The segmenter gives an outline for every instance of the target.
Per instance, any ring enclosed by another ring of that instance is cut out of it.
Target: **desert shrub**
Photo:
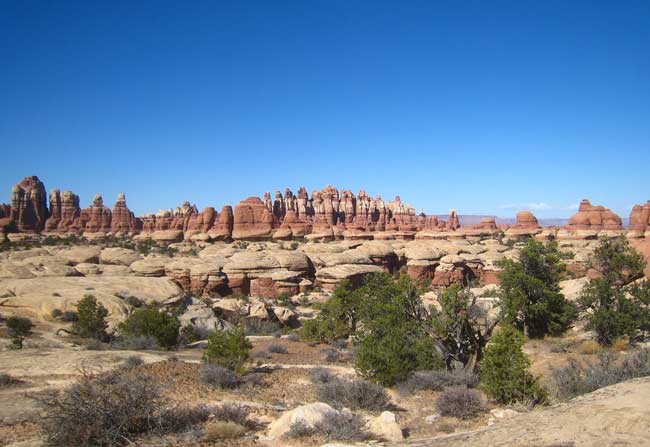
[[[4,373],[0,373],[0,388],[8,387],[17,383],[19,383],[19,381],[13,377],[8,374]]]
[[[267,348],[268,352],[273,353],[282,354],[286,354],[288,353],[288,349],[283,345],[279,343],[271,343]]]
[[[302,419],[298,419],[292,423],[289,430],[284,436],[286,438],[299,438],[320,435],[324,437],[326,441],[362,441],[370,439],[370,435],[365,428],[365,421],[361,416],[350,413],[333,413],[328,415],[321,421],[313,425],[308,424]]]
[[[57,319],[63,314],[63,311],[61,309],[55,308],[57,309],[53,309],[51,313],[52,318]]]
[[[123,363],[123,367],[127,369],[132,369],[144,364],[144,363],[143,359],[139,356],[135,355],[131,355],[126,358]]]
[[[316,428],[312,425],[307,423],[304,419],[298,417],[291,425],[289,429],[282,437],[289,438],[300,438],[313,436],[317,434]]]
[[[245,335],[268,335],[281,334],[282,330],[280,325],[274,321],[270,321],[254,319],[243,319],[243,329]]]
[[[157,339],[151,336],[136,336],[132,337],[120,337],[113,341],[112,344],[115,348],[119,349],[128,350],[158,350],[160,347],[158,343]]]
[[[226,331],[216,331],[211,334],[208,339],[208,344],[203,354],[203,358],[204,362],[219,365],[233,371],[240,372],[249,355],[252,346],[241,329],[237,328]]]
[[[475,373],[466,371],[461,369],[448,371],[444,369],[439,370],[419,371],[412,373],[406,381],[402,384],[402,388],[410,392],[425,390],[440,391],[446,388],[463,386],[467,388],[473,388],[477,386],[479,382],[479,376]]]
[[[236,388],[241,382],[238,376],[231,370],[222,366],[206,363],[201,366],[200,377],[202,382],[211,386],[226,389]]]
[[[226,403],[212,409],[212,414],[217,420],[234,422],[242,426],[246,426],[250,424],[249,418],[249,409],[242,405],[230,403]]]
[[[208,441],[212,441],[226,439],[232,439],[242,437],[246,432],[246,428],[241,425],[234,422],[228,421],[215,420],[208,423],[205,428],[205,439]]]
[[[292,332],[288,334],[286,338],[290,341],[295,342],[299,341],[300,339],[299,335],[294,332]]]
[[[370,439],[370,434],[366,431],[364,419],[360,416],[355,414],[342,412],[329,415],[315,425],[315,429],[316,433],[323,435],[327,441],[364,441]]]
[[[12,340],[13,346],[16,349],[22,349],[24,340],[32,334],[33,324],[29,318],[13,316],[7,318],[5,323],[7,327],[9,336]]]
[[[441,392],[436,401],[436,408],[442,416],[456,417],[462,419],[469,419],[474,417],[483,411],[483,405],[481,397],[477,391],[463,387],[448,388]]]
[[[156,431],[160,434],[174,432],[185,432],[189,428],[195,427],[199,424],[208,420],[212,413],[212,408],[204,405],[193,406],[176,405],[178,406],[166,407],[160,413],[159,421],[160,429]]]
[[[348,340],[346,339],[338,339],[330,342],[331,345],[338,349],[343,349],[347,348],[348,344]]]
[[[180,323],[176,317],[153,308],[137,309],[123,322],[118,326],[120,333],[127,337],[142,337],[140,336],[154,337],[157,341],[159,345],[165,348],[172,348],[178,344]]]
[[[486,393],[500,403],[508,404],[524,400],[530,400],[536,404],[543,403],[546,399],[546,393],[539,384],[537,379],[530,373],[530,361],[522,349],[525,340],[523,335],[511,326],[504,326],[498,332],[487,347],[483,358],[480,364],[481,380],[482,387]]]
[[[241,379],[244,385],[252,387],[256,387],[267,385],[264,379],[265,375],[261,373],[252,373],[248,373],[243,375]]]
[[[617,338],[626,338],[632,343],[645,339],[650,331],[650,283],[646,280],[639,284],[631,282],[643,276],[645,261],[642,256],[630,246],[625,237],[602,238],[590,262],[591,267],[599,272],[599,277],[593,279],[584,287],[578,300],[579,306],[586,316],[588,328],[596,332],[598,342],[604,346],[610,346]]]
[[[77,309],[78,319],[73,324],[72,328],[75,333],[82,337],[100,340],[107,340],[106,328],[109,326],[105,319],[108,315],[108,310],[102,304],[97,301],[93,295],[87,294],[77,304]]]
[[[336,376],[328,370],[324,368],[314,368],[309,371],[309,377],[311,382],[316,384],[323,383],[327,383],[331,381],[336,379]]]
[[[332,379],[318,387],[317,393],[320,401],[325,402],[337,408],[345,407],[353,410],[362,409],[372,411],[384,410],[390,402],[390,398],[384,389],[379,385],[359,379],[350,380],[336,379]]]
[[[566,256],[559,250],[556,241],[550,241],[545,244],[530,238],[521,250],[517,260],[505,259],[498,263],[504,270],[499,274],[500,284],[500,304],[503,321],[521,331],[525,331],[532,338],[541,338],[548,334],[555,336],[561,335],[570,327],[577,316],[576,306],[562,295],[559,284],[567,267],[561,260]]]
[[[644,349],[637,352],[630,354],[622,361],[617,362],[614,356],[608,353],[602,353],[594,364],[582,365],[574,360],[570,361],[568,365],[553,372],[553,380],[557,396],[561,399],[568,399],[591,392],[597,389],[635,378],[650,376],[650,349]]]
[[[254,359],[262,359],[266,360],[272,358],[272,354],[267,350],[260,350],[262,351],[257,351],[250,354],[249,358]]]
[[[335,363],[339,361],[341,356],[341,352],[336,349],[330,348],[324,348],[319,351],[323,354],[323,358],[325,362],[330,363]]]
[[[125,303],[135,308],[139,308],[144,306],[145,302],[139,298],[135,297],[136,296],[129,295],[124,298]]]
[[[77,312],[73,311],[64,311],[60,317],[59,319],[64,322],[71,322],[73,323],[79,320],[79,316]]]
[[[209,416],[205,411],[189,411],[183,416],[179,410],[167,408],[167,401],[162,397],[160,385],[150,377],[132,372],[115,371],[110,373],[95,375],[86,372],[74,385],[62,391],[54,391],[38,399],[44,407],[46,414],[42,421],[42,428],[50,446],[116,446],[131,445],[135,436],[147,433],[161,433],[186,429],[190,425],[202,422]]]

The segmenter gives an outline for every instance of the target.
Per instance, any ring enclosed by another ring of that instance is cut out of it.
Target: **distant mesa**
[[[72,233],[98,239],[107,235],[128,235],[168,242],[183,240],[209,241],[228,240],[287,240],[299,238],[316,241],[342,240],[433,239],[453,237],[481,237],[502,233],[511,237],[533,236],[543,239],[558,237],[591,237],[599,232],[623,231],[622,218],[603,206],[594,206],[586,199],[581,202],[579,210],[563,228],[541,227],[537,218],[529,211],[519,211],[512,225],[499,224],[495,217],[485,216],[471,225],[461,225],[461,219],[454,209],[447,216],[428,215],[403,201],[399,195],[387,202],[381,196],[371,197],[364,189],[356,193],[329,185],[320,190],[314,190],[310,196],[303,186],[295,194],[288,188],[283,191],[265,192],[262,198],[253,196],[239,202],[234,208],[228,205],[219,212],[214,207],[206,207],[200,213],[195,205],[185,202],[178,207],[136,217],[128,208],[125,194],[121,192],[112,208],[105,206],[101,195],[97,193],[88,207],[80,208],[80,198],[73,192],[54,189],[46,196],[44,184],[35,176],[28,176],[13,187],[11,205],[0,205],[0,227],[4,232],[51,233]],[[634,207],[630,216],[630,233],[641,237],[650,227],[650,202]]]

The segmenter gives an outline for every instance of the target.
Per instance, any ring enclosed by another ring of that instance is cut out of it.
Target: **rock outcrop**
[[[62,193],[57,189],[53,189],[50,193],[49,199],[50,203],[50,216],[46,222],[45,231],[68,232],[72,232],[80,230],[80,219],[79,197],[71,191],[65,191]]]
[[[251,197],[241,202],[235,207],[234,214],[234,222],[232,235],[233,239],[245,239],[249,240],[264,239],[270,237],[272,233],[274,219],[273,215],[266,205],[257,197]]]
[[[303,186],[296,195],[289,189],[264,194],[262,199],[252,196],[238,203],[234,209],[226,204],[220,212],[209,206],[199,212],[198,207],[186,201],[176,208],[166,209],[137,218],[127,207],[124,194],[120,193],[112,210],[103,205],[102,195],[97,194],[89,208],[80,209],[78,196],[72,192],[53,189],[49,196],[49,211],[46,205],[44,184],[34,176],[24,179],[12,189],[12,204],[0,207],[0,227],[11,241],[20,241],[28,237],[10,231],[37,233],[41,232],[76,233],[90,240],[104,240],[107,235],[129,235],[164,243],[179,242],[185,240],[199,243],[232,240],[281,240],[302,239],[317,242],[344,240],[353,241],[384,241],[441,240],[491,237],[503,231],[508,237],[533,236],[539,240],[558,239],[592,239],[605,235],[623,234],[622,219],[606,207],[591,205],[587,199],[583,200],[578,211],[564,228],[541,228],[535,216],[529,211],[520,211],[513,226],[498,225],[493,217],[484,218],[476,225],[461,226],[456,210],[451,210],[447,218],[418,212],[397,195],[394,200],[386,202],[379,195],[373,199],[364,189],[355,194],[351,191],[330,186],[312,192],[311,198]],[[634,238],[645,237],[650,229],[650,203],[634,206],[630,216],[630,230],[627,235]]]
[[[123,233],[127,234],[134,233],[137,229],[137,222],[135,216],[128,208],[126,204],[125,193],[120,193],[117,198],[117,200],[113,208],[111,219],[111,231],[114,233]]]
[[[570,218],[569,222],[564,228],[569,231],[592,230],[598,231],[605,230],[623,230],[622,221],[620,217],[609,209],[599,205],[594,207],[587,199],[583,199],[576,214]]]
[[[506,235],[510,237],[514,237],[529,236],[541,232],[541,227],[540,227],[537,219],[531,211],[519,211],[516,216],[516,223],[506,230]]]
[[[81,226],[86,232],[95,233],[107,233],[111,231],[111,225],[112,217],[111,210],[103,204],[103,199],[100,194],[96,194],[93,199],[92,205],[88,208],[81,210],[80,218]]]
[[[44,185],[36,176],[28,176],[13,187],[12,192],[11,217],[18,231],[33,232],[39,232],[43,230],[48,216],[48,212],[46,200],[47,198]]]
[[[644,205],[635,205],[632,210],[630,214],[629,221],[629,229],[631,233],[633,232],[634,237],[643,237],[646,231],[650,230],[650,200]]]

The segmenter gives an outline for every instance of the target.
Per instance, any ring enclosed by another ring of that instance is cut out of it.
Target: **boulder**
[[[404,437],[401,428],[397,421],[396,415],[392,412],[388,411],[384,411],[379,416],[372,418],[368,421],[366,426],[367,430],[378,438],[393,442],[403,441]]]
[[[162,257],[148,257],[134,262],[129,266],[136,276],[153,277],[160,277],[165,276],[165,265],[171,262],[170,258]]]
[[[232,328],[231,324],[218,318],[208,304],[196,299],[191,299],[184,312],[178,317],[182,327],[187,326],[191,326],[203,336],[207,335],[210,332],[228,330]]]
[[[142,256],[133,250],[119,247],[109,247],[102,250],[100,254],[99,259],[102,264],[107,264],[129,266],[134,262],[142,259]]]
[[[98,246],[77,246],[64,250],[59,253],[59,256],[67,261],[72,265],[83,263],[98,263],[102,249]]]
[[[318,402],[300,406],[292,410],[287,411],[282,414],[280,418],[272,422],[268,428],[268,435],[273,438],[280,439],[290,431],[292,424],[302,421],[307,427],[312,427],[322,422],[327,418],[338,414],[339,412],[326,403]]]

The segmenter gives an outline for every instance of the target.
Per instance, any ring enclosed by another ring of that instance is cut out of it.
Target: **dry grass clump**
[[[212,409],[212,414],[216,420],[233,422],[245,427],[250,425],[249,416],[249,409],[242,405],[231,403],[226,403]]]
[[[577,352],[584,355],[591,355],[599,353],[602,349],[600,345],[596,341],[592,340],[586,340],[581,343],[577,348]]]
[[[210,441],[214,441],[226,439],[232,439],[242,437],[246,432],[246,428],[241,425],[230,421],[214,420],[207,423],[205,429],[205,440]]]
[[[372,411],[379,411],[384,409],[390,404],[390,398],[382,386],[359,379],[349,380],[334,378],[319,386],[317,392],[319,400],[329,404],[336,408],[362,409]]]
[[[336,379],[336,376],[328,370],[324,368],[314,368],[309,371],[309,378],[312,383],[317,384],[327,383],[331,381]]]
[[[411,374],[407,380],[400,386],[401,391],[412,392],[423,390],[441,391],[446,388],[452,387],[463,386],[469,388],[473,388],[477,386],[479,382],[479,378],[477,374],[460,369],[449,371],[443,369],[437,370],[417,371]]]
[[[616,361],[615,356],[609,353],[604,353],[599,356],[598,361],[591,365],[581,365],[572,359],[566,367],[553,371],[553,379],[557,396],[561,399],[568,399],[591,392],[597,389],[634,378],[650,376],[650,349],[646,348],[630,354],[622,361]]]
[[[202,382],[211,386],[226,389],[232,389],[238,387],[241,383],[240,378],[231,370],[224,367],[207,363],[201,366],[200,377]]]
[[[126,369],[132,369],[144,364],[143,360],[140,356],[136,355],[131,355],[124,360],[122,367]]]
[[[272,343],[267,347],[267,351],[271,353],[284,354],[288,354],[288,350],[287,347],[279,343]]]
[[[341,356],[341,352],[336,349],[332,348],[325,348],[320,351],[323,355],[323,360],[328,363],[335,363],[339,361]]]
[[[484,410],[483,403],[480,395],[477,391],[460,386],[449,388],[443,391],[439,396],[436,402],[437,409],[442,416],[456,417],[462,419],[470,419],[476,416]]]

